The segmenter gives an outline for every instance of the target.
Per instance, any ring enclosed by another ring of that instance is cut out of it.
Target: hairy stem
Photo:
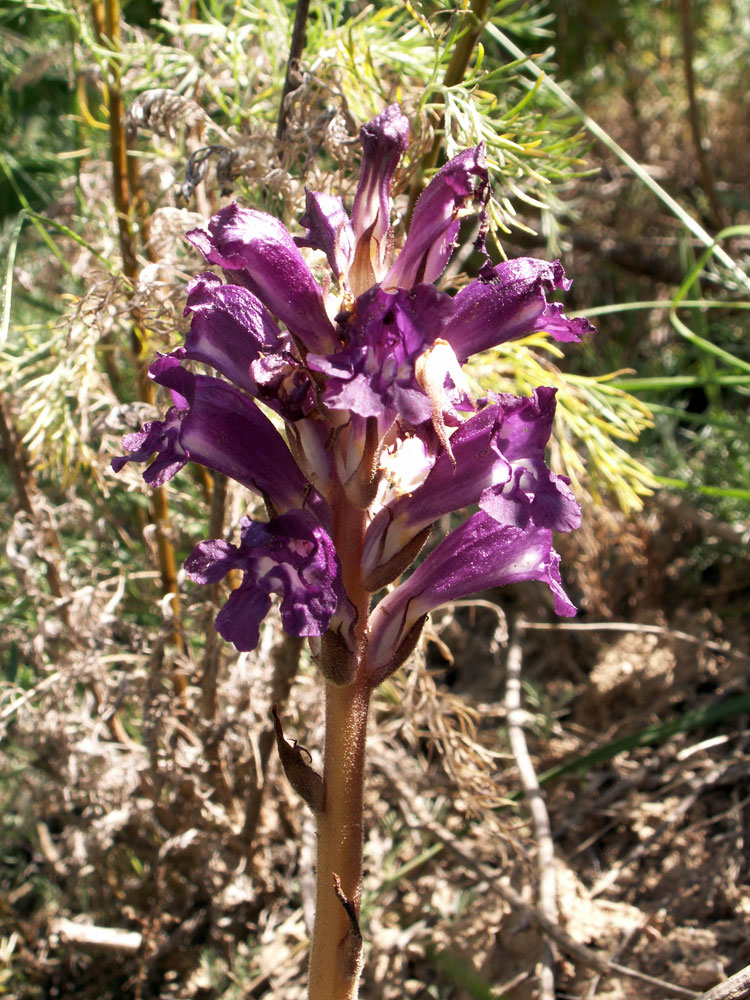
[[[310,963],[309,1000],[355,1000],[358,992],[362,945],[358,921],[361,892],[364,769],[368,710],[371,690],[363,638],[367,627],[369,596],[361,582],[361,554],[367,515],[349,503],[340,487],[332,505],[334,514],[334,541],[340,557],[344,586],[358,613],[357,632],[360,653],[354,678],[351,683],[341,686],[326,682],[326,725],[323,778],[324,786],[324,808],[317,816],[318,850],[316,870],[316,912]]]
[[[363,831],[363,792],[366,732],[370,687],[361,674],[353,683],[344,687],[326,686],[326,734],[324,776],[325,806],[318,818],[318,839],[316,913],[310,965],[309,1000],[353,1000],[357,996],[361,957],[361,940],[357,919],[360,905]]]

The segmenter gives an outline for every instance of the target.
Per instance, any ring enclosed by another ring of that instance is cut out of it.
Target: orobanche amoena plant
[[[150,378],[171,391],[173,404],[166,416],[123,439],[129,454],[114,461],[114,469],[155,456],[143,475],[148,484],[162,485],[191,460],[228,476],[263,498],[268,520],[241,519],[238,545],[221,538],[199,542],[185,564],[188,577],[202,584],[216,583],[233,570],[244,574],[215,621],[219,633],[243,652],[254,649],[273,594],[279,595],[282,625],[289,634],[307,637],[325,690],[326,726],[323,774],[318,774],[276,724],[278,748],[287,777],[318,820],[317,905],[310,968],[310,1000],[347,1000],[356,996],[363,953],[359,917],[363,832],[363,784],[368,705],[372,691],[409,659],[431,609],[488,588],[531,579],[548,584],[559,615],[576,613],[562,586],[551,533],[577,528],[581,515],[566,478],[548,470],[544,455],[555,411],[555,389],[541,387],[525,398],[503,393],[473,399],[461,367],[469,358],[485,349],[543,330],[559,341],[576,341],[592,327],[585,319],[569,319],[547,293],[570,287],[560,264],[525,258],[485,266],[453,296],[434,287],[453,252],[462,214],[479,211],[478,251],[484,252],[484,218],[490,183],[482,144],[457,154],[439,170],[418,199],[404,245],[397,251],[391,226],[391,178],[408,144],[409,126],[398,105],[391,105],[361,128],[362,167],[350,215],[336,195],[308,193],[301,234],[294,238],[274,216],[230,204],[187,238],[225,277],[208,270],[189,284],[187,302],[192,324],[184,346],[152,363]],[[333,276],[323,287],[316,281],[299,248],[309,246],[325,253]],[[436,545],[428,543],[436,520],[464,510],[464,520]],[[202,362],[218,374],[196,374],[188,362]],[[430,552],[412,568],[424,547]]]

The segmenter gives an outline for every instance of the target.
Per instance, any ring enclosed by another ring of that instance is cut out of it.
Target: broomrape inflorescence
[[[184,346],[152,363],[149,375],[172,392],[173,406],[164,418],[123,439],[129,455],[115,459],[114,468],[155,456],[143,477],[160,486],[191,460],[228,476],[264,498],[269,520],[242,519],[239,545],[219,538],[198,543],[185,569],[197,583],[215,583],[234,568],[244,575],[217,617],[216,628],[241,651],[254,649],[273,594],[280,596],[281,621],[288,633],[309,638],[313,656],[327,684],[329,734],[323,785],[305,795],[305,777],[295,783],[320,815],[318,916],[338,907],[336,942],[349,940],[352,961],[328,962],[312,953],[311,996],[355,996],[359,957],[352,920],[358,905],[362,842],[326,847],[352,807],[352,791],[336,769],[353,768],[361,782],[367,698],[411,654],[430,610],[483,589],[524,580],[541,580],[550,587],[558,615],[576,613],[563,589],[551,532],[572,530],[580,524],[580,511],[565,477],[551,473],[543,458],[555,411],[555,389],[540,387],[527,399],[504,393],[473,399],[461,367],[473,354],[543,329],[558,341],[576,341],[592,327],[585,319],[569,319],[547,293],[570,287],[560,264],[525,258],[485,266],[454,297],[434,287],[453,253],[461,216],[477,202],[483,218],[490,183],[482,145],[464,151],[442,166],[418,199],[404,246],[396,253],[391,226],[391,182],[408,140],[408,120],[394,104],[361,128],[363,163],[350,217],[339,197],[308,192],[302,235],[294,239],[280,221],[264,213],[229,205],[187,238],[227,279],[203,272],[188,287],[187,310],[193,320]],[[475,506],[479,508],[436,545],[416,569],[374,604],[372,596],[396,582],[415,561],[437,518]],[[298,247],[324,251],[335,280],[321,288]],[[348,764],[335,759],[348,729],[361,749]],[[274,410],[285,426],[283,436],[255,400]],[[222,377],[194,373],[184,362],[207,364]]]

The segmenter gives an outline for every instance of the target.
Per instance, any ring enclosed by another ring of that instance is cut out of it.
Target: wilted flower
[[[464,151],[444,165],[418,199],[405,243],[396,254],[390,222],[392,178],[408,142],[408,122],[394,104],[362,128],[363,164],[350,218],[339,197],[308,192],[302,234],[294,239],[278,219],[230,204],[188,237],[210,264],[221,266],[227,282],[207,271],[189,283],[187,308],[193,320],[185,346],[153,363],[150,377],[172,391],[173,407],[165,417],[124,438],[129,455],[115,460],[114,468],[157,455],[144,474],[148,482],[161,485],[190,460],[229,476],[264,498],[270,516],[266,523],[243,518],[239,546],[221,539],[201,542],[185,564],[189,577],[201,583],[215,582],[233,568],[245,575],[217,619],[217,629],[240,650],[254,649],[272,592],[280,596],[282,625],[289,633],[309,637],[325,677],[341,685],[363,671],[373,686],[393,672],[413,649],[427,614],[437,606],[483,589],[521,580],[540,580],[550,586],[559,615],[576,612],[562,588],[551,532],[575,529],[581,516],[564,477],[551,474],[543,459],[555,410],[555,390],[541,387],[529,399],[503,395],[474,400],[460,368],[472,354],[543,329],[558,341],[576,341],[591,327],[586,320],[567,318],[547,293],[569,287],[561,265],[526,258],[483,267],[478,276],[453,297],[434,286],[452,254],[462,215],[476,204],[483,215],[489,182],[482,145]],[[372,595],[394,582],[413,564],[438,517],[468,508],[468,517],[371,610]],[[325,290],[315,279],[299,247],[319,249],[327,258],[334,279]],[[285,422],[284,437],[254,400],[262,401]],[[193,373],[183,362],[203,362],[223,377]]]

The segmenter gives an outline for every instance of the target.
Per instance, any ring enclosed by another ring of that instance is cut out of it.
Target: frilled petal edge
[[[280,609],[283,628],[290,634],[301,636],[320,636],[326,631],[341,602],[340,570],[333,542],[314,516],[309,511],[291,510],[267,522],[258,522],[242,518],[240,544],[235,546],[221,539],[201,542],[186,560],[185,569],[190,578],[201,584],[216,582],[232,569],[243,570],[242,583],[231,595],[216,619],[217,631],[240,651],[251,651],[258,644],[260,626],[270,607],[270,595],[275,593],[281,598]]]
[[[570,319],[564,316],[562,304],[548,301],[547,294],[556,289],[566,290],[571,286],[559,261],[549,262],[528,258],[516,258],[482,270],[480,276],[459,292],[454,299],[455,311],[450,327],[444,335],[453,347],[460,362],[465,362],[470,356],[511,340],[518,339],[538,331],[548,331],[557,341],[579,341],[584,334],[595,331],[588,320],[581,318]]]

